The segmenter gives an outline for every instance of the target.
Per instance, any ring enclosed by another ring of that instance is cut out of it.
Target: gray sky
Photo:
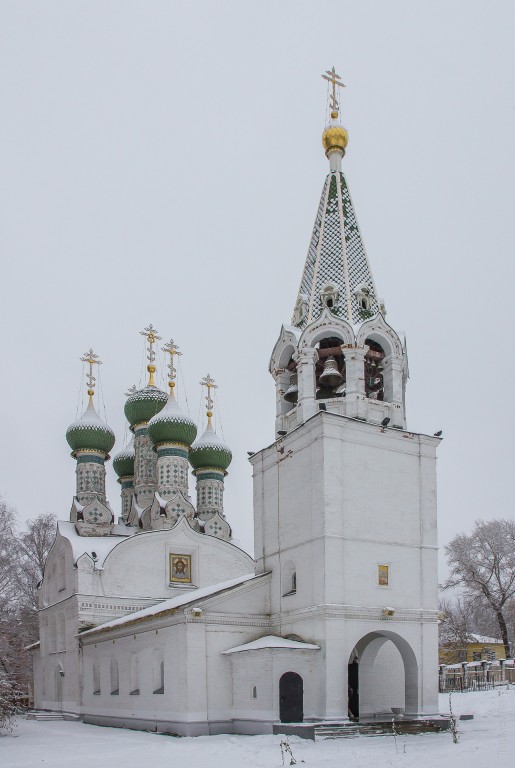
[[[102,358],[101,379],[108,421],[117,435],[116,453],[125,441],[124,393],[131,384],[142,384],[142,328],[150,322],[180,345],[190,414],[198,418],[201,378],[208,370],[220,384],[218,396],[225,438],[235,455],[226,484],[226,511],[235,535],[247,549],[252,546],[252,486],[246,451],[258,449],[274,440],[274,385],[266,367],[282,322],[289,322],[327,167],[319,137],[324,127],[326,90],[319,74],[334,65],[346,84],[341,113],[351,136],[344,166],[379,293],[385,298],[389,323],[407,333],[411,377],[408,390],[408,427],[414,431],[445,430],[439,453],[439,515],[441,544],[480,517],[513,516],[514,412],[513,300],[515,63],[514,59],[515,5],[511,2],[375,2],[343,0],[336,2],[154,2],[106,1],[4,2],[0,2],[0,164],[0,245],[2,261],[2,429],[0,490],[24,520],[46,510],[67,519],[76,480],[64,432],[77,413],[82,353],[92,345]],[[118,512],[119,490],[110,463],[108,496]]]

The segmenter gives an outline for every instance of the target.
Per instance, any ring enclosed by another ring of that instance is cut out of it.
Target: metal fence
[[[466,670],[454,668],[441,669],[439,676],[439,693],[481,691],[493,689],[496,686],[506,684],[515,684],[515,669],[510,666],[503,670],[499,667],[486,669],[476,668]]]

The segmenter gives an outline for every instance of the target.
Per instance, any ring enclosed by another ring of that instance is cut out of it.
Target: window
[[[281,589],[283,597],[289,596],[295,594],[297,589],[297,584],[296,565],[291,561],[287,561],[283,567],[282,576],[282,582]]]
[[[140,695],[139,684],[139,671],[138,658],[136,654],[131,655],[130,668],[130,695]]]
[[[101,695],[100,676],[100,669],[99,662],[97,659],[93,659],[93,695]]]
[[[389,586],[389,565],[379,564],[378,567],[378,586]]]
[[[338,302],[339,294],[338,288],[332,283],[327,283],[323,288],[320,295],[322,305],[332,310],[336,306]]]
[[[251,699],[257,699],[257,686],[255,685],[254,684],[251,688]]]
[[[164,661],[160,652],[156,651],[153,656],[153,694],[164,694]]]
[[[111,689],[111,695],[119,695],[119,676],[118,663],[115,658],[111,658],[110,667]]]

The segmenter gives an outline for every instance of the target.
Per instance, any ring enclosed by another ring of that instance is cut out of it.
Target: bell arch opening
[[[321,400],[344,397],[346,393],[345,389],[346,377],[345,359],[342,350],[342,340],[334,336],[321,339],[316,345],[318,355],[318,359],[315,365],[315,379],[316,399]]]
[[[370,633],[362,638],[353,649],[348,662],[348,703],[349,717],[356,718],[384,716],[390,718],[397,714],[405,713],[416,714],[418,710],[418,664],[414,651],[405,639],[393,632],[383,631]]]
[[[384,366],[385,352],[383,346],[371,338],[367,338],[365,343],[368,348],[364,360],[365,393],[367,398],[382,401],[385,399]]]

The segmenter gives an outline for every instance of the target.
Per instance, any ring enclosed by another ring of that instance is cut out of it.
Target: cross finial
[[[211,390],[218,388],[213,378],[208,373],[199,383],[207,388],[206,402],[208,419],[210,424],[211,418],[213,414],[212,411],[214,404],[214,402],[211,396]]]
[[[98,355],[91,349],[83,355],[80,359],[81,361],[89,364],[89,370],[87,374],[88,392],[90,398],[90,402],[94,394],[96,379],[93,374],[93,365],[101,365],[102,361],[100,360]]]
[[[341,77],[336,72],[334,66],[331,70],[327,70],[321,77],[325,79],[332,85],[332,92],[330,97],[331,117],[335,119],[338,117],[339,109],[339,101],[338,101],[336,88],[338,87],[342,88],[347,86],[341,82]]]
[[[171,340],[162,348],[164,352],[168,353],[170,356],[170,361],[168,365],[170,394],[173,399],[174,393],[175,382],[176,374],[176,370],[174,364],[174,357],[183,355],[179,350],[178,346],[174,343],[173,339],[169,339]]]
[[[140,334],[146,337],[148,342],[147,354],[147,358],[149,362],[147,366],[147,370],[149,373],[149,377],[148,386],[155,386],[154,375],[156,368],[154,364],[155,360],[155,354],[153,346],[158,340],[162,340],[157,331],[151,323],[147,328],[140,332]]]

